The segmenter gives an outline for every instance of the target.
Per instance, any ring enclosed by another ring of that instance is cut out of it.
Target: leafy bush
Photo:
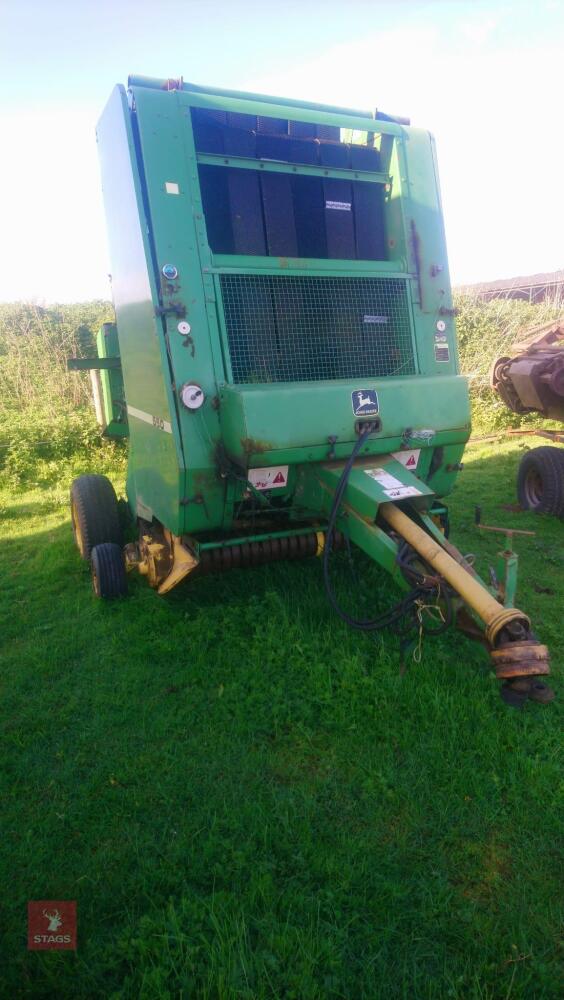
[[[107,467],[114,469],[123,463],[125,452],[122,444],[103,439],[92,408],[84,406],[76,410],[56,413],[46,410],[34,411],[28,408],[20,412],[14,411],[8,418],[0,417],[0,461],[5,481],[14,487],[25,481],[29,484],[50,483],[62,478],[72,478],[77,468],[79,472],[100,471]]]
[[[523,300],[509,299],[496,299],[486,302],[473,295],[458,293],[455,297],[457,312],[456,322],[461,370],[469,379],[473,430],[475,434],[491,432],[511,427],[537,427],[543,420],[538,414],[518,415],[509,410],[498,396],[489,388],[489,373],[493,360],[505,354],[511,354],[511,345],[520,339],[528,329],[548,322],[563,314],[564,306],[558,301],[533,304]],[[552,426],[553,422],[546,422],[545,426]]]
[[[103,322],[113,319],[113,307],[107,302],[95,301],[68,305],[56,305],[45,308],[30,303],[0,304],[0,415],[4,417],[14,411],[23,411],[29,408],[48,408],[55,414],[82,406],[89,406],[91,401],[89,373],[67,372],[67,359],[72,356],[85,357],[95,354],[95,338],[97,330]]]
[[[67,357],[95,355],[95,337],[98,327],[114,315],[110,304],[101,302],[44,307],[25,303],[0,305],[0,466],[4,480],[13,486],[23,482],[51,482],[71,474],[76,464],[82,471],[123,462],[123,448],[102,438],[94,416],[88,372],[68,372]]]
[[[67,372],[67,357],[95,355],[95,336],[100,325],[114,317],[110,303],[96,301],[46,307],[25,303],[0,305],[0,466],[4,479],[13,485],[25,482],[49,482],[91,469],[115,468],[125,462],[125,446],[102,439],[94,417],[88,372]],[[455,298],[461,371],[469,377],[474,433],[480,434],[511,427],[539,425],[539,415],[520,416],[510,412],[489,387],[488,374],[492,361],[509,350],[511,345],[527,329],[556,317],[563,311],[559,303],[531,304],[525,301],[502,299],[485,302],[474,296],[459,293]]]

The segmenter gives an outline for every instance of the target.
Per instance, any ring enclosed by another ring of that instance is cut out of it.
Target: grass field
[[[514,500],[514,477],[521,450],[539,440],[471,446],[451,505],[452,539],[486,574],[500,541],[473,526],[473,505],[480,501],[485,522],[537,530],[536,537],[518,541],[521,564],[519,602],[551,649],[556,702],[515,712],[501,702],[485,653],[457,633],[425,642],[421,661],[400,674],[397,639],[388,633],[375,642],[348,630],[327,609],[318,561],[271,566],[188,583],[162,599],[133,577],[129,599],[109,605],[94,601],[86,571],[71,543],[66,484],[1,495],[2,822],[1,859],[2,950],[0,996],[92,998],[314,998],[436,1000],[531,1000],[560,997],[558,843],[562,828],[558,794],[564,640],[564,525],[506,509]],[[26,906],[28,899],[77,899],[80,942],[76,954],[26,952]],[[392,601],[386,578],[362,561],[361,572],[379,608]]]

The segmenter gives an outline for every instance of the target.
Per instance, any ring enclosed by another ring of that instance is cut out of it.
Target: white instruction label
[[[401,486],[396,489],[384,490],[384,492],[391,500],[417,496],[421,496],[421,491],[411,486]]]
[[[420,449],[414,449],[410,450],[405,450],[394,453],[391,455],[406,468],[411,470],[415,470],[418,464],[420,453]]]
[[[373,469],[366,469],[365,471],[367,475],[379,482],[382,487],[386,489],[402,487],[401,481],[396,478],[385,470],[381,468],[377,468]]]
[[[288,466],[280,466],[249,470],[248,475],[248,480],[256,490],[267,490],[285,487],[288,481]]]
[[[344,211],[351,211],[351,203],[347,202],[331,200],[326,200],[325,204],[325,208],[328,209]]]
[[[412,486],[405,486],[395,477],[383,469],[377,468],[375,469],[365,469],[366,474],[377,481],[381,486],[386,496],[392,499],[402,499],[408,497],[421,495],[421,491]]]

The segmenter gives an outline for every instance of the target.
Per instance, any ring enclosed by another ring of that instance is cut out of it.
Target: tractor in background
[[[491,369],[490,384],[509,409],[518,414],[538,413],[547,418],[564,422],[564,316],[558,320],[530,329],[523,338],[511,346],[511,356],[502,356],[495,360]],[[522,509],[564,517],[564,449],[546,445],[529,450],[523,457],[518,470],[517,483],[518,499]],[[556,443],[564,443],[564,431],[541,430],[539,434]]]

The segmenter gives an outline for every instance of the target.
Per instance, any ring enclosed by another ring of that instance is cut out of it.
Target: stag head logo
[[[55,909],[53,913],[49,913],[45,910],[43,910],[43,916],[49,921],[48,930],[52,932],[58,931],[62,924],[62,919],[59,910]]]
[[[28,948],[32,950],[76,950],[77,944],[77,932],[76,901],[43,899],[28,901]]]

